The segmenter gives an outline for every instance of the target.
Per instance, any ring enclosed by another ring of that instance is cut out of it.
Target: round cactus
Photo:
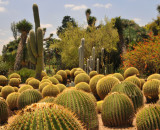
[[[11,78],[9,81],[9,85],[12,86],[14,86],[19,87],[20,81],[16,78]]]
[[[33,77],[31,77],[27,79],[25,83],[28,84],[29,81],[36,78]]]
[[[126,77],[125,81],[129,81],[135,84],[140,88],[141,88],[141,83],[138,77],[134,76],[131,76],[127,78]]]
[[[77,84],[76,84],[75,88],[78,90],[82,90],[86,92],[91,92],[89,84],[88,84],[85,82],[81,82]]]
[[[47,79],[50,77],[48,76],[44,76],[42,79],[42,80]]]
[[[39,103],[45,103],[43,102],[48,103],[54,103],[55,97],[48,96],[44,98],[39,101]]]
[[[147,102],[154,102],[158,100],[158,93],[159,95],[158,91],[160,84],[160,80],[155,79],[151,79],[153,80],[150,80],[144,83],[143,87],[142,91],[143,89],[143,93],[147,100]]]
[[[55,85],[59,83],[59,82],[56,78],[52,77],[47,78],[53,83],[51,84],[54,84]]]
[[[74,72],[74,76],[75,78],[78,74],[82,73],[85,73],[85,71],[81,70],[76,71]]]
[[[8,110],[8,106],[6,102],[3,98],[0,97],[0,123],[2,124],[7,122],[9,114]]]
[[[98,113],[101,113],[102,112],[102,108],[103,100],[101,100],[97,102],[97,109]]]
[[[42,92],[43,88],[46,86],[52,84],[48,82],[42,82],[44,83],[40,83],[39,87],[39,91]]]
[[[0,86],[0,91],[1,93],[1,89],[4,87],[2,86]]]
[[[140,89],[142,90],[144,83],[146,82],[145,79],[139,79],[141,83],[140,82],[141,86]]]
[[[27,108],[18,115],[16,116],[14,121],[10,124],[9,125],[8,130],[14,130],[21,129],[30,130],[28,129],[37,130],[70,130],[68,129],[75,130],[83,130],[83,126],[82,125],[78,120],[73,113],[72,113],[67,109],[62,106],[55,104],[50,104],[52,103],[47,104],[43,103],[38,103],[27,107]]]
[[[4,86],[1,91],[2,95],[2,96],[5,100],[9,94],[13,92],[15,92],[13,88],[10,86]]]
[[[2,75],[0,75],[0,86],[3,86],[7,85],[7,81],[8,82],[6,77]]]
[[[12,93],[7,96],[7,97],[6,101],[10,109],[13,110],[18,108],[17,101],[20,94],[21,93],[15,92]]]
[[[98,75],[98,72],[96,71],[91,71],[89,74],[90,78],[95,77],[93,76]]]
[[[70,72],[71,78],[74,78],[74,73],[77,69],[78,68],[73,68]]]
[[[102,101],[104,99],[106,95],[110,92],[113,86],[120,83],[120,82],[117,78],[108,76],[106,77],[105,77],[99,80],[96,87],[97,91],[97,93],[101,99]]]
[[[60,92],[59,88],[55,85],[51,84],[46,86],[45,86],[42,91],[42,93],[43,97],[50,96],[56,97]]]
[[[33,79],[29,81],[28,84],[32,86],[34,89],[38,89],[39,87],[40,81],[36,79]]]
[[[58,74],[62,76],[63,82],[65,85],[67,82],[67,75],[65,71],[64,70],[60,70],[55,74]]]
[[[100,74],[95,76],[90,80],[89,86],[90,84],[90,88],[92,92],[97,99],[99,99],[99,97],[97,93],[96,87],[97,83],[100,79],[104,77],[105,76]]]
[[[13,87],[14,91],[17,92],[18,92],[19,88],[18,90],[18,87]]]
[[[18,108],[21,109],[28,105],[33,104],[31,103],[35,103],[42,99],[42,96],[40,92],[34,89],[28,89],[30,90],[26,90],[24,91],[20,94],[17,102],[18,102]]]
[[[124,80],[124,76],[123,78],[122,74],[118,73],[114,73],[112,76],[117,78],[118,79],[120,80],[118,81],[123,81]]]
[[[70,79],[70,74],[71,76],[70,71],[71,70],[65,70],[66,74],[67,74],[67,78]]]
[[[48,79],[42,79],[42,82],[41,80],[40,84],[46,82],[51,83],[52,85],[52,81]]]
[[[150,75],[147,79],[147,81],[152,79],[156,79],[160,80],[160,74],[154,74]]]
[[[45,76],[47,76],[47,73],[44,71],[42,71],[41,74],[41,79]]]
[[[139,75],[139,72],[137,68],[133,67],[129,67],[129,68],[125,70],[124,74],[124,78],[126,78],[130,76],[137,75]]]
[[[156,130],[160,129],[160,105],[150,105],[152,104],[148,105],[145,107],[144,107],[137,113],[136,118],[136,122],[137,130]]]
[[[66,90],[66,86],[63,84],[58,84],[56,85],[59,89],[61,93],[65,88]]]
[[[21,76],[20,75],[16,73],[12,73],[9,77],[9,79],[14,78],[21,78]]]
[[[18,92],[21,93],[26,90],[28,89],[32,89],[34,88],[30,85],[23,85],[23,86],[19,88]]]
[[[75,78],[75,82],[74,80],[75,84],[77,84],[81,82],[85,82],[89,84],[90,78],[86,73],[82,73],[78,74]]]
[[[120,92],[125,94],[132,100],[134,107],[135,111],[136,111],[141,107],[144,105],[143,95],[141,91],[138,87],[138,86],[132,83],[132,82],[125,81],[121,83],[114,86],[111,90],[111,92]]]
[[[57,74],[52,77],[54,77],[60,82],[58,83],[63,83],[63,79],[61,75]]]
[[[132,123],[134,115],[134,108],[133,104],[131,100],[128,96],[122,93],[115,92],[106,96],[102,105],[102,114],[101,112],[102,119],[104,126],[113,127],[121,127],[128,126],[132,125]]]
[[[70,109],[75,113],[76,113],[78,118],[83,122],[87,129],[98,129],[98,119],[96,111],[95,104],[89,95],[85,92],[76,90],[77,89],[67,89],[60,94],[59,94],[55,100],[55,103],[58,104],[59,104]]]

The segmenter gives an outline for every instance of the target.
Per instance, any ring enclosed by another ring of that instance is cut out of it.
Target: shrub
[[[0,75],[8,76],[6,75],[8,75],[9,67],[9,66],[6,62],[0,61]]]

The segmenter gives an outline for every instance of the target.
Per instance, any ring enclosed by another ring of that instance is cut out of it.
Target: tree
[[[158,13],[160,14],[160,5],[158,5],[157,8]]]
[[[14,70],[20,70],[21,68],[20,64],[23,57],[23,50],[25,46],[26,42],[26,39],[29,32],[32,28],[32,24],[25,19],[20,21],[16,24],[16,27],[19,33],[21,33],[21,39],[18,45],[17,54],[16,53],[16,58],[14,66]]]
[[[90,16],[91,14],[91,9],[87,9],[85,12],[87,20],[88,26],[93,27],[95,26],[96,21],[96,17],[92,16]]]
[[[12,22],[11,25],[11,30],[13,34],[13,36],[15,39],[16,41],[17,39],[17,34],[18,32],[16,27],[16,23],[14,22]]]

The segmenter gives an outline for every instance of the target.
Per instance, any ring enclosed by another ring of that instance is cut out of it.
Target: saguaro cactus
[[[85,39],[83,37],[81,40],[81,46],[79,48],[79,67],[83,69],[84,61],[84,45]]]
[[[39,15],[38,6],[35,4],[33,4],[33,10],[35,25],[35,33],[32,29],[29,33],[29,37],[27,41],[28,52],[30,59],[31,62],[36,65],[36,78],[39,79],[41,78],[41,73],[43,69],[43,30],[44,29],[40,28],[40,22]]]

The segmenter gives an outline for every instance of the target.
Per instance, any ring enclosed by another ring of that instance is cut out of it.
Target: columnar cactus
[[[104,101],[102,105],[102,115],[101,113],[102,119],[104,126],[113,127],[118,127],[131,126],[132,124],[133,119],[134,115],[134,108],[133,104],[131,100],[128,96],[122,93],[114,92],[115,93],[111,93],[105,97]]]
[[[99,74],[100,69],[99,66],[99,58],[97,58],[97,68],[96,69]]]
[[[95,54],[95,47],[92,48],[92,52],[93,64],[93,70],[95,70],[95,59],[96,61]]]
[[[70,129],[75,130],[83,130],[83,126],[82,125],[75,116],[74,114],[67,109],[62,106],[54,104],[48,103],[49,104],[43,103],[38,103],[27,107],[27,108],[15,117],[15,120],[10,124],[9,125],[8,130],[13,130],[22,129],[29,130],[27,129],[38,130],[66,130]]]
[[[79,67],[83,69],[84,61],[84,45],[85,39],[83,37],[81,40],[81,45],[78,50],[79,52]]]
[[[151,104],[143,108],[137,113],[136,118],[136,122],[137,130],[156,130],[160,129],[160,105],[151,105]]]
[[[105,74],[105,70],[104,59],[104,48],[102,48],[101,51],[101,64],[103,72],[103,74]]]
[[[0,86],[3,86],[7,85],[7,81],[8,82],[6,77],[2,75],[0,75]]]
[[[89,70],[92,71],[93,69],[93,59],[91,55],[90,58],[90,65]]]
[[[35,20],[35,33],[32,29],[29,33],[29,37],[27,41],[28,55],[29,53],[30,60],[32,63],[36,65],[36,78],[40,80],[41,79],[41,75],[43,68],[43,31],[41,27],[40,29],[40,22],[39,15],[38,6],[35,4],[33,4],[34,22]]]
[[[124,73],[124,78],[126,78],[130,76],[137,75],[139,75],[139,72],[137,68],[133,67],[130,67],[126,69]]]
[[[0,98],[0,124],[2,124],[6,122],[7,122],[9,114],[8,110],[8,106],[6,102],[3,98]]]
[[[56,85],[50,84],[46,86],[45,86],[42,91],[42,93],[43,97],[50,96],[56,97],[60,92],[60,91]]]
[[[59,94],[55,100],[55,103],[63,106],[70,109],[71,110],[75,113],[76,113],[78,118],[82,121],[87,129],[91,129],[98,130],[98,125],[99,127],[98,120],[98,119],[96,111],[95,104],[91,98],[91,97],[86,94],[86,92],[81,91],[74,89],[69,89],[64,91],[60,94]]]
[[[90,59],[87,59],[87,73],[88,75],[90,71],[89,67],[90,69]]]

